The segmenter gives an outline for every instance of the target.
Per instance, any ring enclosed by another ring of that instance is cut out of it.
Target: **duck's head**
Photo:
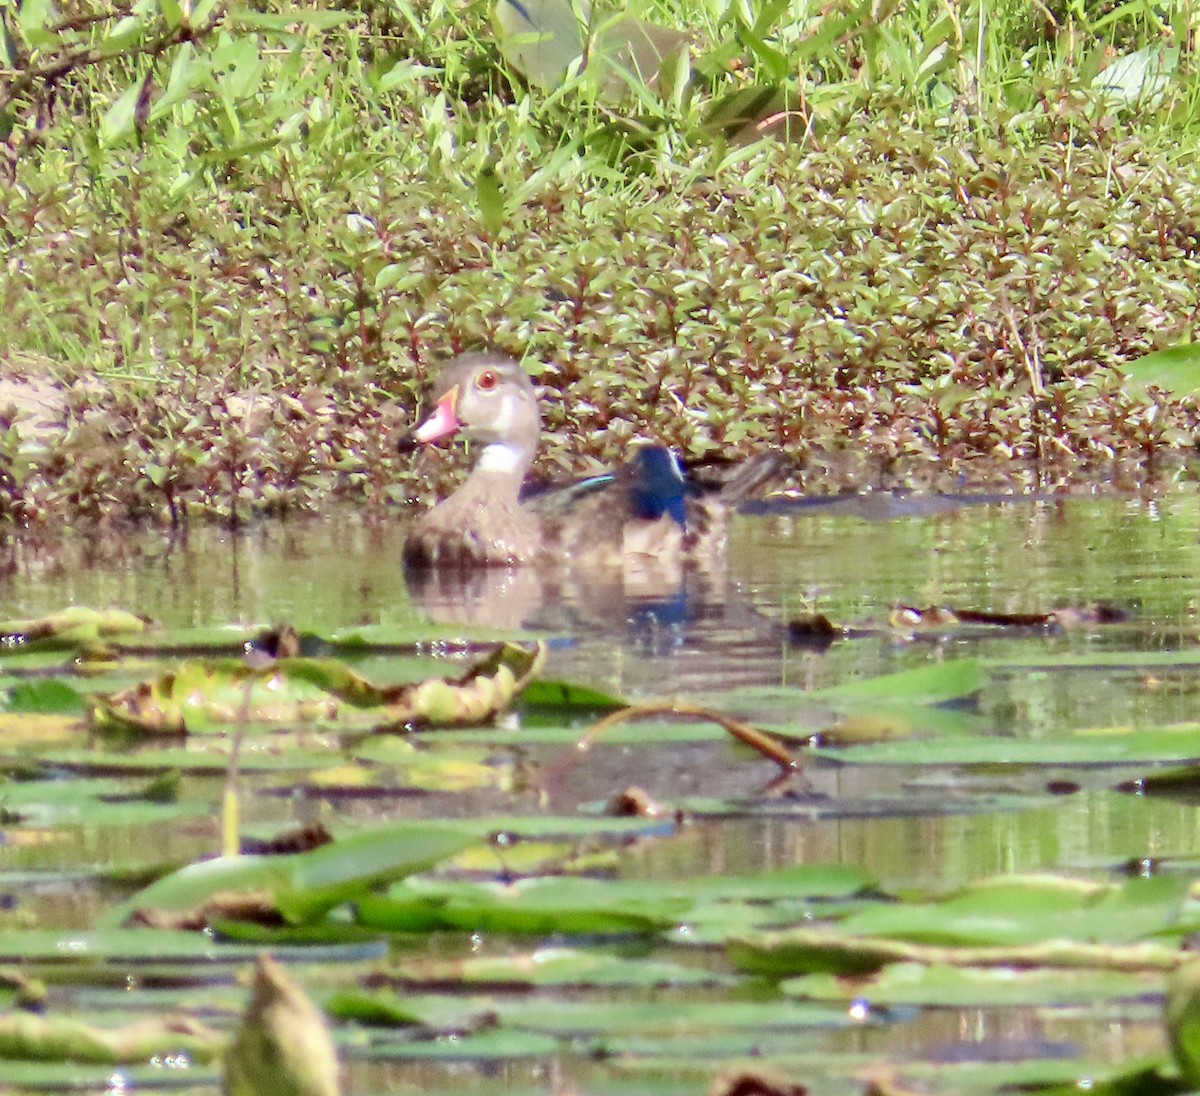
[[[485,352],[463,354],[452,359],[441,371],[434,385],[435,410],[413,432],[412,437],[420,443],[430,443],[462,430],[468,438],[484,445],[507,447],[515,453],[533,454],[540,432],[540,417],[536,391],[530,377],[515,360],[500,354]]]

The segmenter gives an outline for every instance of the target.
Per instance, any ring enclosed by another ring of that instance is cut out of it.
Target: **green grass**
[[[44,452],[0,441],[0,512],[22,520],[313,508],[338,495],[385,507],[427,479],[392,444],[431,368],[455,350],[488,342],[524,356],[555,391],[546,467],[617,458],[632,435],[654,434],[694,455],[779,443],[805,462],[806,487],[883,482],[933,484],[966,468],[991,479],[1017,458],[1143,461],[1192,438],[1190,408],[1133,402],[1108,367],[1193,336],[1200,236],[1191,4],[951,4],[726,5],[645,3],[630,14],[692,33],[692,49],[648,83],[618,72],[599,45],[587,70],[525,84],[506,62],[514,43],[497,39],[485,5],[396,4],[338,13],[311,6],[291,22],[233,11],[193,44],[178,44],[165,6],[123,45],[105,20],[58,34],[13,64],[0,103],[10,148],[0,281],[0,356],[37,355],[71,388],[64,443]],[[56,87],[14,75],[67,55],[87,39],[114,56],[77,64]],[[1134,62],[1173,44],[1182,48],[1160,80]],[[617,40],[629,24],[595,18]]]

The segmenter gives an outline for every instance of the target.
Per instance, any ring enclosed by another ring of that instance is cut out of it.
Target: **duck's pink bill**
[[[458,431],[461,424],[456,415],[455,406],[457,398],[457,387],[442,397],[433,413],[414,431],[413,436],[418,442],[429,443]]]

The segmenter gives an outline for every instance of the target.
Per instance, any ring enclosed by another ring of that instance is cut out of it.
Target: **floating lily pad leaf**
[[[1200,759],[1200,724],[1189,723],[1167,728],[1145,728],[1123,727],[1101,730],[1078,731],[1067,737],[1033,739],[993,736],[953,737],[868,744],[844,749],[820,747],[815,753],[844,763],[935,766],[940,765],[1074,765],[1112,766],[1146,762],[1180,762]]]
[[[498,997],[491,1006],[503,1025],[544,1032],[561,1037],[582,1038],[595,1034],[621,1033],[651,1035],[679,1035],[689,1032],[709,1032],[717,1030],[788,1031],[817,1026],[824,1028],[848,1025],[850,1021],[844,1007],[776,1000],[766,1001],[672,1000],[669,1008],[664,1008],[663,1002],[624,998],[613,1000],[549,1000],[533,997]]]
[[[86,644],[116,637],[142,635],[149,625],[147,619],[119,610],[93,610],[79,605],[36,620],[12,620],[0,622],[0,652],[36,649],[70,650]]]
[[[357,904],[359,923],[392,931],[422,932],[437,928],[457,928],[473,931],[547,935],[553,933],[657,933],[690,919],[697,905],[728,901],[743,913],[745,900],[764,903],[777,898],[796,900],[802,897],[833,898],[859,893],[871,884],[870,877],[852,867],[807,865],[740,876],[703,878],[692,880],[609,880],[555,876],[504,883],[474,884],[421,879],[409,880],[392,887],[387,895],[367,897]]]
[[[1009,877],[981,881],[939,902],[880,904],[844,919],[838,929],[848,935],[882,937],[943,946],[1011,946],[1043,941],[1050,937],[1092,943],[1127,942],[1162,933],[1183,935],[1200,927],[1200,911],[1186,907],[1191,881],[1182,875],[1163,874],[1147,878],[1135,877],[1118,884],[1083,884],[1076,880],[1051,876]]]
[[[29,679],[28,677],[57,671],[64,676],[73,676],[77,670],[70,654],[60,650],[30,651],[26,650],[10,651],[0,648],[0,685],[6,690]]]
[[[462,997],[457,995],[401,993],[389,987],[371,990],[349,987],[337,990],[325,997],[321,1003],[326,1012],[339,1019],[352,1020],[365,1025],[384,1027],[408,1027],[419,1026],[438,1031],[451,1031],[459,1035],[476,1030],[496,1026],[497,1006],[495,999],[487,996]]]
[[[1185,343],[1155,351],[1120,366],[1120,370],[1129,380],[1128,390],[1142,393],[1149,386],[1157,387],[1176,396],[1184,396],[1200,391],[1200,343]]]
[[[1133,1062],[1125,1062],[1116,1068],[1106,1063],[1071,1058],[1057,1057],[1014,1062],[991,1059],[950,1062],[906,1062],[887,1069],[887,1081],[897,1087],[896,1091],[919,1091],[947,1096],[994,1096],[998,1093],[1022,1092],[1044,1096],[1076,1096],[1083,1091],[1092,1096],[1177,1096],[1182,1091],[1178,1077],[1167,1075],[1160,1060],[1143,1058]]]
[[[617,710],[626,706],[626,701],[595,689],[558,680],[540,680],[531,683],[522,694],[520,705],[521,712],[527,714],[546,712],[561,713],[565,719],[576,713],[601,713]]]
[[[894,713],[868,712],[854,713],[823,729],[815,736],[816,742],[822,745],[843,747],[868,743],[902,740],[922,736],[922,725],[919,718],[914,718],[910,705],[907,711]]]
[[[808,796],[780,797],[770,796],[717,798],[707,797],[688,797],[669,801],[669,807],[696,818],[789,818],[812,821],[832,819],[894,818],[919,816],[930,817],[969,813],[994,813],[1027,809],[1046,802],[1049,795],[1040,789],[1037,793],[996,793],[948,794],[945,788],[924,789],[916,788],[908,792],[862,796]]]
[[[469,726],[486,722],[508,706],[541,673],[546,657],[546,646],[540,642],[529,648],[507,643],[501,645],[456,681],[432,679],[411,687],[412,696],[403,703],[412,714],[395,716],[393,722],[400,724],[409,723],[432,727]]]
[[[862,998],[874,1005],[918,1005],[953,1008],[968,1007],[1061,1006],[1117,999],[1157,998],[1162,990],[1162,975],[1157,972],[1125,972],[1098,970],[967,968],[904,963],[892,964],[870,978],[839,978],[825,973],[784,980],[780,987],[785,994],[811,1000],[852,1002]]]
[[[43,1016],[18,1010],[0,1015],[0,1059],[87,1062],[118,1064],[143,1062],[156,1055],[185,1055],[202,1063],[213,1060],[225,1044],[224,1036],[183,1015],[143,1019],[118,1028],[98,1028],[75,1018],[51,1015]]]
[[[1011,946],[955,947],[916,944],[896,939],[847,935],[840,926],[824,929],[791,929],[748,934],[730,939],[726,953],[735,966],[752,973],[782,975],[793,974],[828,973],[857,978],[871,974],[892,963],[940,964],[965,967],[1078,968],[1165,972],[1173,969],[1179,961],[1178,948],[1158,944],[1102,945],[1054,939],[1041,943]]]
[[[232,941],[241,944],[254,944],[275,953],[282,947],[312,949],[318,947],[338,950],[338,960],[344,962],[365,959],[381,959],[387,955],[387,943],[380,933],[340,919],[328,918],[313,924],[279,926],[214,917],[209,920],[209,927],[217,938],[224,942]]]
[[[589,6],[582,0],[495,0],[494,19],[499,47],[506,62],[532,84],[543,89],[550,89],[560,84],[568,69],[581,58],[583,51],[583,33],[589,17]]]
[[[190,659],[154,680],[96,703],[92,719],[98,730],[174,736],[223,729],[240,720],[249,724],[335,721],[353,726],[406,725],[456,726],[483,723],[507,707],[544,664],[545,650],[540,644],[530,649],[504,644],[456,680],[430,679],[414,684],[379,688],[350,671],[343,663],[328,659],[286,658],[256,669],[234,659]]]
[[[154,1064],[123,1065],[115,1072],[110,1064],[96,1064],[5,1060],[0,1065],[0,1070],[10,1091],[62,1094],[76,1092],[106,1092],[110,1089],[114,1072],[118,1073],[128,1091],[152,1091],[163,1085],[165,1076],[172,1076],[161,1058]],[[218,1075],[217,1064],[204,1065],[198,1062],[187,1069],[187,1084],[199,1088],[209,1085],[216,1086]]]
[[[523,879],[511,884],[446,884],[430,889],[415,881],[405,887],[393,887],[387,896],[363,898],[356,907],[359,922],[369,927],[413,931],[410,925],[435,919],[437,926],[471,931],[545,935],[556,933],[573,934],[655,933],[671,926],[693,903],[686,897],[672,897],[668,889],[657,884],[569,877]]]
[[[493,788],[507,789],[511,786],[512,778],[511,766],[487,762],[481,757],[442,757],[434,755],[428,755],[414,759],[412,764],[403,767],[399,774],[400,782],[403,787],[432,792],[458,792],[472,789]]]
[[[451,792],[479,788],[507,786],[510,774],[503,765],[485,763],[481,752],[479,757],[459,757],[431,755],[416,755],[405,764],[386,769],[356,762],[346,762],[316,770],[308,774],[304,786],[315,796],[344,796],[365,795],[378,796],[411,794],[414,790]],[[281,794],[288,795],[294,792],[296,782],[292,781],[275,790]]]
[[[696,900],[748,900],[757,901],[809,899],[836,899],[860,894],[875,886],[875,878],[860,868],[843,864],[803,864],[767,871],[692,879],[685,885]]]
[[[426,1016],[420,1009],[412,1007],[411,1000],[407,995],[403,997],[390,989],[370,992],[356,989],[348,989],[335,992],[323,1002],[325,1010],[334,1018],[375,1026],[419,1026],[427,1023]]]
[[[74,774],[151,774],[173,769],[192,775],[223,775],[229,766],[230,739],[198,735],[177,746],[162,748],[141,748],[135,752],[121,753],[99,750],[59,750],[38,752],[38,760]],[[282,744],[274,737],[267,739],[269,747],[242,752],[238,767],[244,771],[265,772],[294,772],[328,767],[332,758],[328,747],[316,749],[297,744],[288,736],[280,736]],[[0,713],[0,735],[3,731],[5,716]],[[72,737],[79,738],[77,729]]]
[[[832,744],[828,738],[838,739],[838,745],[873,741],[977,735],[989,728],[977,712],[959,707],[935,706],[907,700],[870,699],[860,703],[846,701],[817,705],[811,700],[813,693],[790,687],[736,689],[719,702],[726,708],[750,708],[756,712],[756,726],[791,743]],[[839,717],[834,708],[847,713]],[[718,698],[711,698],[710,703],[718,703]]]
[[[685,920],[665,937],[673,944],[686,947],[724,946],[731,938],[744,936],[750,931],[787,928],[802,923],[834,921],[862,908],[868,900],[859,901],[779,902],[730,901],[707,903],[701,901],[689,912]]]
[[[523,876],[576,874],[592,871],[610,871],[619,866],[619,852],[608,842],[593,842],[581,844],[523,839],[515,843],[490,843],[469,847],[450,861],[450,867],[458,872],[486,875],[490,878],[501,877],[509,880]]]
[[[1088,884],[1056,877],[1017,877],[983,881],[939,902],[875,904],[848,916],[828,931],[794,930],[731,942],[736,961],[757,969],[784,969],[792,962],[796,971],[826,971],[851,975],[867,973],[893,962],[910,960],[993,967],[1006,950],[1026,949],[1027,961],[1021,964],[1010,954],[1010,964],[1090,966],[1126,970],[1162,970],[1163,948],[1118,948],[1116,944],[1153,937],[1183,936],[1200,926],[1200,915],[1188,900],[1190,880],[1182,876],[1161,875],[1149,878],[1133,878],[1119,884]]]
[[[691,1069],[695,1063],[707,1063],[709,1072],[729,1073],[728,1060],[741,1061],[753,1078],[765,1078],[776,1086],[793,1084],[784,1088],[739,1087],[736,1078],[730,1090],[716,1090],[722,1096],[742,1096],[745,1091],[756,1095],[764,1091],[772,1096],[806,1096],[807,1090],[786,1079],[798,1076],[795,1070],[772,1060],[779,1056],[790,1057],[796,1055],[797,1037],[796,1032],[721,1030],[713,1032],[677,1035],[642,1036],[635,1034],[609,1036],[594,1042],[590,1052],[605,1060],[611,1059],[623,1063],[645,1057],[657,1061],[660,1069]],[[812,1077],[812,1062],[805,1062],[800,1075],[809,1081]],[[830,1091],[857,1096],[855,1089],[847,1085]],[[875,1016],[869,1022],[879,1022]]]
[[[546,1058],[562,1053],[563,1048],[559,1041],[541,1034],[514,1030],[497,1029],[436,1040],[378,1041],[355,1053],[357,1059],[416,1060],[487,1061],[523,1058]]]
[[[457,981],[469,984],[596,987],[607,986],[647,987],[729,985],[739,980],[731,975],[642,957],[630,958],[597,952],[559,948],[544,948],[530,953],[499,957],[477,957],[459,960],[422,960],[405,963],[400,973],[404,981],[417,983]]]
[[[75,780],[13,781],[0,783],[0,809],[29,827],[48,827],[100,822],[115,825],[130,825],[209,813],[206,805],[198,802],[180,804],[169,797],[158,794],[164,789],[145,787],[140,789],[114,779],[73,779]]]
[[[194,864],[149,886],[112,912],[105,919],[108,925],[123,925],[134,911],[203,911],[216,896],[254,896],[291,923],[309,923],[337,905],[363,896],[371,888],[423,870],[479,840],[480,830],[468,823],[406,821],[351,835],[309,852],[286,856],[246,856],[219,858]]]
[[[937,704],[968,697],[982,690],[989,681],[989,673],[980,660],[970,658],[956,659],[865,679],[854,679],[835,686],[806,693],[808,700],[847,700],[860,701],[884,697],[917,701],[924,704]]]
[[[257,955],[255,948],[241,948],[235,945],[219,947],[206,937],[195,933],[137,929],[108,928],[103,930],[74,932],[65,930],[33,929],[18,931],[0,931],[0,961],[9,962],[28,961],[92,964],[99,962],[127,963],[132,962],[210,962],[216,960],[242,962]]]
[[[1187,647],[1170,650],[1097,650],[1084,653],[1067,653],[1057,654],[1039,649],[1025,651],[1022,656],[998,657],[986,660],[985,664],[989,669],[1026,672],[1040,670],[1127,670],[1131,673],[1149,668],[1158,670],[1181,669],[1193,669],[1200,665],[1200,647]]]
[[[285,659],[262,668],[251,667],[238,659],[192,659],[181,662],[177,668],[125,692],[97,701],[91,720],[99,731],[136,731],[144,734],[180,736],[215,727],[222,730],[240,719],[252,723],[334,720],[344,711],[383,706],[380,692],[333,660]]]
[[[459,743],[456,738],[452,748],[444,745],[444,740],[430,739],[419,750],[410,739],[380,734],[355,745],[353,751],[357,759],[394,770],[400,786],[428,790],[452,791],[478,787],[506,786],[510,779],[509,766],[499,759],[495,749]],[[380,779],[394,779],[387,771],[380,774]]]
[[[640,722],[619,723],[606,731],[601,742],[606,745],[660,745],[729,741],[729,733],[719,725],[712,723],[662,723],[648,720]],[[531,744],[574,746],[588,729],[577,725],[540,725],[536,722],[523,727],[512,739],[523,746]],[[475,729],[468,728],[454,733],[455,742],[480,742],[496,744],[497,732],[491,728]]]
[[[78,692],[65,682],[51,678],[21,683],[8,691],[7,708],[13,712],[33,712],[45,714],[68,715],[80,717],[85,713],[85,705]]]
[[[11,712],[0,712],[0,741],[7,752],[24,754],[43,750],[46,746],[78,741],[83,724],[78,717],[66,715]]]

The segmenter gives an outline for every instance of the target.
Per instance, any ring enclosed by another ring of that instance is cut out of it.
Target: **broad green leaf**
[[[808,695],[811,699],[864,701],[879,698],[901,698],[926,704],[933,704],[964,698],[981,690],[989,681],[989,674],[980,661],[970,658],[955,659],[870,678],[850,680],[840,685],[814,691]]]
[[[393,888],[386,897],[367,897],[357,904],[358,921],[370,927],[410,931],[413,924],[420,926],[416,931],[426,931],[432,925],[469,931],[546,935],[557,933],[574,934],[653,933],[669,927],[693,905],[689,898],[671,894],[668,888],[634,882],[565,877],[519,880],[511,884],[443,885],[430,889],[416,884],[407,888]]]
[[[1121,371],[1130,379],[1130,389],[1136,392],[1144,391],[1147,386],[1154,386],[1176,396],[1185,396],[1200,391],[1200,343],[1187,343],[1152,352],[1120,366]]]
[[[1118,57],[1094,78],[1093,88],[1104,95],[1128,104],[1155,96],[1164,90],[1178,63],[1179,53],[1177,48],[1151,44]]]
[[[201,1062],[210,1061],[217,1057],[226,1042],[223,1035],[197,1022],[185,1024],[179,1019],[153,1017],[136,1020],[117,1028],[101,1028],[76,1018],[57,1015],[35,1015],[19,1009],[0,1015],[0,1059],[107,1063],[111,1065],[143,1062],[152,1057],[183,1055]]]
[[[0,635],[5,639],[1,649],[7,653],[34,650],[71,650],[85,644],[118,638],[144,635],[149,624],[145,618],[120,610],[94,610],[80,605],[37,619],[0,621]],[[110,109],[101,124],[102,134],[111,119],[123,116],[118,121],[126,130],[132,127],[133,112],[140,86],[139,82],[127,90]]]
[[[1187,724],[1171,728],[1141,728],[1125,727],[1079,731],[1068,736],[1036,739],[1024,737],[980,736],[883,742],[844,748],[819,748],[814,752],[841,762],[877,765],[1067,765],[1071,764],[1120,765],[1152,761],[1181,762],[1200,758],[1200,724]]]
[[[660,77],[665,67],[687,52],[689,41],[688,33],[627,15],[622,15],[604,22],[594,36],[589,53],[589,73],[594,68],[601,78],[607,97],[623,98],[631,85],[644,87],[661,94]]]
[[[408,821],[349,836],[310,852],[292,855],[228,857],[196,863],[149,886],[109,913],[104,922],[114,926],[123,924],[134,910],[204,910],[215,895],[262,895],[288,922],[308,923],[335,906],[361,896],[373,887],[425,869],[479,840],[479,831],[468,824]]]
[[[560,680],[540,679],[531,683],[521,695],[520,709],[525,713],[535,709],[562,713],[566,717],[579,712],[590,713],[604,713],[626,707],[627,701],[594,688]]]
[[[784,980],[780,991],[799,998],[850,1003],[863,998],[874,1006],[918,1005],[945,1008],[1091,1005],[1105,1000],[1142,998],[1161,992],[1161,974],[1096,970],[985,968],[964,968],[896,962],[869,978],[845,979],[829,974],[816,974]]]
[[[745,902],[765,903],[775,899],[830,898],[858,893],[870,885],[869,877],[854,869],[835,865],[805,865],[776,871],[686,880],[609,880],[563,876],[518,880],[511,883],[472,884],[430,880],[411,880],[393,887],[385,896],[365,898],[356,906],[361,924],[403,932],[428,931],[433,928],[456,928],[472,931],[545,935],[554,934],[657,933],[689,920],[699,903],[729,902],[741,909]]]
[[[483,957],[460,960],[419,960],[405,966],[405,979],[416,982],[460,981],[466,984],[602,987],[649,987],[728,985],[738,980],[730,975],[648,958],[628,958],[598,952],[549,947],[530,952],[503,957]]]
[[[556,1039],[536,1033],[498,1029],[460,1035],[451,1039],[390,1041],[378,1041],[373,1044],[372,1056],[397,1060],[446,1060],[468,1062],[500,1061],[510,1059],[550,1058],[562,1052],[562,1044]],[[511,1086],[506,1086],[506,1091],[511,1092]]]
[[[579,60],[583,51],[583,29],[589,17],[589,8],[583,0],[495,0],[494,18],[499,46],[505,61],[531,83],[544,89],[554,88],[560,82],[569,68]]]
[[[944,900],[927,903],[880,904],[848,916],[837,928],[848,935],[888,937],[944,946],[1016,945],[1036,942],[1055,937],[1090,943],[1124,943],[1165,932],[1179,934],[1200,927],[1200,908],[1189,911],[1184,907],[1191,881],[1183,876],[1161,875],[1149,878],[1134,877],[1121,884],[1089,885],[1056,876],[997,878],[974,884]]]
[[[85,711],[85,705],[78,692],[60,679],[44,679],[20,684],[9,690],[7,707],[9,711],[82,716]]]
[[[98,730],[177,736],[241,724],[337,722],[352,727],[427,725],[440,726],[470,725],[488,721],[509,705],[527,682],[539,672],[546,653],[540,645],[531,650],[504,644],[456,680],[437,678],[396,686],[376,687],[334,659],[281,658],[259,669],[236,659],[190,659],[155,679],[108,698],[98,700],[91,716]]]

